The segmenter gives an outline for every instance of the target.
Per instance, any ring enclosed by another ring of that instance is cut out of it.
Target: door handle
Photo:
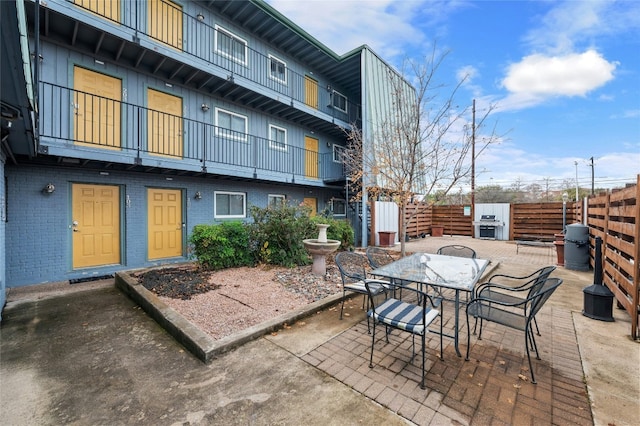
[[[78,228],[79,223],[77,222],[79,221],[73,221],[72,224],[72,231],[75,232],[80,232]]]

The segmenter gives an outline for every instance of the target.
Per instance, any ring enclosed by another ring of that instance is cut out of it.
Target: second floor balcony
[[[344,62],[316,47],[251,2],[229,2],[223,7],[214,2],[207,5],[218,13],[233,13],[237,24],[254,33],[261,42],[246,40],[233,28],[216,24],[214,14],[198,2],[185,2],[184,6],[165,0],[99,2],[82,0],[51,0],[40,5],[40,35],[57,45],[63,44],[92,56],[99,61],[110,61],[201,92],[217,96],[256,109],[276,113],[330,132],[341,126],[361,125],[361,110],[358,101],[360,94],[360,61],[357,55]],[[254,16],[249,22],[243,22],[244,15]]]
[[[293,136],[286,141],[258,136],[205,122],[154,109],[95,95],[49,83],[40,83],[40,136],[41,154],[66,158],[65,162],[95,161],[132,168],[140,167],[144,170],[156,168],[182,173],[207,174],[240,178],[321,186],[342,181],[344,177],[344,165],[337,160],[334,149],[321,153],[319,140],[307,135]]]

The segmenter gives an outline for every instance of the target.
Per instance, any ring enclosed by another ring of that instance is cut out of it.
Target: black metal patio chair
[[[556,268],[556,266],[551,265],[539,269],[526,276],[512,276],[504,274],[493,274],[487,281],[477,285],[473,294],[475,298],[481,298],[485,300],[491,300],[508,303],[517,303],[529,297],[535,286],[541,282],[545,281]],[[536,334],[540,335],[539,327],[534,316],[533,321],[536,330]],[[477,320],[474,326],[474,335],[476,331]]]
[[[473,317],[482,320],[478,339],[482,339],[482,321],[491,322],[524,332],[525,348],[529,365],[532,383],[536,383],[530,352],[530,346],[536,351],[536,359],[540,359],[538,349],[531,326],[533,319],[556,289],[563,281],[558,278],[547,278],[532,287],[531,292],[527,298],[516,303],[502,302],[475,296],[466,306],[467,330],[467,351],[465,360],[469,360],[470,342],[470,331],[469,318]]]
[[[426,334],[429,326],[440,314],[434,307],[433,301],[429,295],[413,287],[406,287],[405,292],[415,292],[416,298],[410,298],[417,301],[413,303],[390,297],[386,297],[384,301],[376,306],[374,303],[366,315],[373,320],[372,342],[369,367],[373,368],[373,357],[376,335],[376,326],[380,324],[385,326],[385,332],[386,342],[389,343],[389,334],[391,329],[397,329],[412,334],[412,354],[410,362],[415,358],[415,335],[420,336],[422,357],[421,364],[422,375],[420,385],[421,389],[425,389]],[[443,348],[442,317],[440,323],[440,359],[443,360]],[[373,300],[375,288],[368,281],[365,285],[370,294],[370,299]],[[385,288],[385,296],[390,293]]]
[[[476,254],[475,250],[474,250],[469,247],[461,245],[448,245],[439,248],[436,254],[475,259],[476,258]]]
[[[366,271],[368,264],[367,258],[363,255],[358,253],[348,251],[344,251],[338,253],[335,257],[335,262],[339,269],[341,275],[343,294],[340,315],[341,320],[343,317],[344,304],[347,291],[363,294],[364,298],[363,303],[364,308],[365,299],[371,301],[371,297],[382,293],[385,289],[390,287],[389,281],[369,278]],[[370,289],[367,289],[366,284],[370,284]],[[367,308],[371,305],[367,304]]]

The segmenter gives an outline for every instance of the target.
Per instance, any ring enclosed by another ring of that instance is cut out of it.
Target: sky
[[[476,118],[490,107],[494,107],[485,127],[477,130],[477,140],[494,127],[500,138],[476,158],[476,186],[499,185],[506,187],[518,182],[522,185],[537,184],[559,190],[569,182],[575,189],[576,177],[580,188],[591,188],[592,175],[596,188],[614,188],[635,183],[640,170],[640,1],[462,1],[406,0],[266,0],[269,4],[340,56],[365,44],[398,70],[406,60],[425,62],[434,50],[446,56],[436,75],[437,84],[452,88],[465,76],[465,81],[456,96],[458,102],[470,105],[476,99]],[[466,192],[468,184],[459,186]]]

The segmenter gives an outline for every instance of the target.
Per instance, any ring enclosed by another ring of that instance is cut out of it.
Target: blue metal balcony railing
[[[341,179],[344,175],[343,165],[333,161],[332,153],[321,153],[292,145],[291,140],[283,144],[258,136],[234,131],[207,123],[63,87],[58,85],[41,82],[40,87],[40,135],[42,143],[64,147],[79,147],[95,149],[95,159],[101,159],[101,153],[113,154],[118,151],[117,161],[126,164],[163,161],[169,168],[180,170],[191,170],[196,164],[201,170],[235,176],[243,176],[261,171],[279,174],[283,177],[292,177],[298,182],[305,179],[319,181]],[[298,140],[299,145],[304,145],[304,141]]]
[[[92,2],[73,0],[65,0],[94,14],[118,23],[119,27],[131,28],[137,38],[141,34],[192,57],[224,70],[228,73],[227,78],[241,84],[235,77],[242,77],[274,93],[316,109],[348,124],[359,123],[361,118],[360,105],[332,89],[336,86],[335,82],[318,82],[289,68],[283,59],[262,54],[231,34],[207,24],[204,20],[187,14],[173,3],[160,0],[151,3],[138,1],[126,2]]]

